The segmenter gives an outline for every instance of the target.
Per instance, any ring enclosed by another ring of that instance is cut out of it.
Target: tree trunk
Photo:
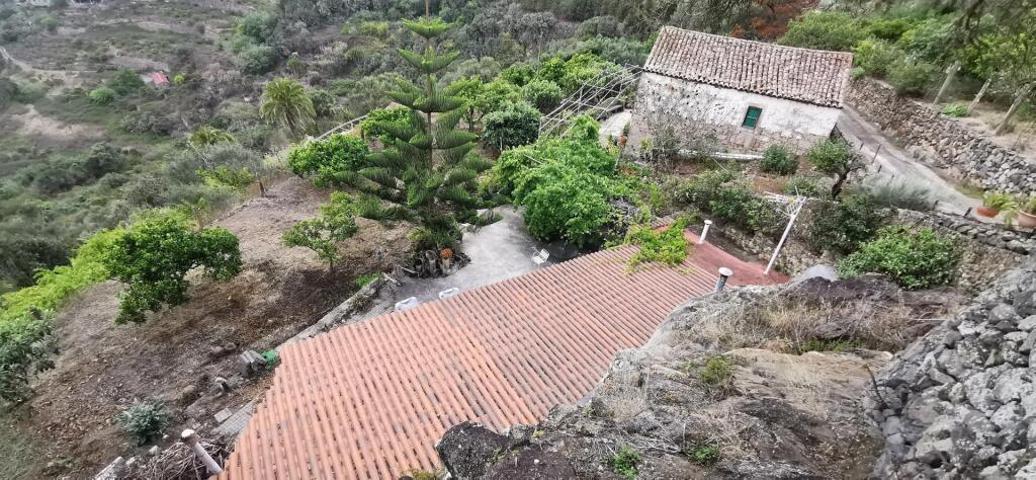
[[[1000,135],[1006,132],[1008,126],[1009,126],[1011,118],[1013,117],[1017,110],[1033,88],[1030,84],[1021,88],[1016,95],[1015,99],[996,130],[994,135]]]
[[[843,185],[847,179],[848,174],[839,174],[836,178],[836,180],[832,186],[831,194],[832,200],[836,200],[842,191]]]
[[[970,116],[971,113],[977,106],[983,97],[993,80],[993,76],[990,76],[983,85],[978,92],[971,103],[969,105],[967,112]]]
[[[952,82],[961,65],[959,61],[955,61],[946,71],[946,77],[933,102],[933,104],[938,104],[941,99]]]

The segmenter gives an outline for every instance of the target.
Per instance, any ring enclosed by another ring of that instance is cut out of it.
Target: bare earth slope
[[[135,447],[113,423],[113,417],[137,399],[155,398],[166,402],[177,417],[169,433],[186,424],[207,431],[213,424],[212,414],[226,407],[236,408],[262,392],[263,382],[249,384],[217,398],[214,393],[214,377],[230,377],[237,372],[236,354],[246,349],[266,350],[311,323],[356,290],[354,278],[369,271],[390,270],[406,247],[406,232],[402,226],[391,229],[361,221],[359,235],[343,246],[345,259],[332,275],[310,250],[282,246],[280,235],[296,221],[312,216],[328,195],[293,177],[270,187],[268,197],[252,199],[215,222],[233,231],[240,239],[245,267],[240,275],[224,284],[196,280],[187,304],[159,313],[140,325],[114,325],[120,286],[112,281],[88,289],[56,318],[61,351],[54,369],[40,377],[36,395],[22,411],[20,427],[50,445],[40,456],[53,461],[48,476],[72,473],[72,478],[87,478],[114,458]],[[184,407],[196,403],[189,411],[197,418],[189,418]],[[42,472],[36,471],[25,478],[39,478]],[[37,467],[42,468],[48,461],[39,461]]]

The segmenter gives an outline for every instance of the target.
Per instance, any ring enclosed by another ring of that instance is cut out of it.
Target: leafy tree
[[[325,186],[335,183],[350,183],[355,180],[358,172],[368,165],[367,159],[369,152],[367,145],[363,140],[341,133],[336,133],[323,139],[308,141],[293,148],[288,155],[288,164],[294,174],[301,176],[315,175],[315,183],[319,186]]]
[[[506,104],[521,101],[521,92],[519,88],[510,82],[498,79],[484,85],[477,102],[484,114],[502,109]]]
[[[404,107],[391,107],[387,108],[380,108],[370,111],[365,119],[361,121],[359,126],[361,134],[365,139],[380,138],[384,135],[389,134],[387,128],[398,127],[402,127],[409,121],[410,115],[409,110]]]
[[[938,74],[938,68],[931,64],[919,59],[907,57],[898,57],[888,67],[886,78],[900,95],[923,95],[929,88]]]
[[[311,103],[313,104],[315,116],[319,118],[332,118],[335,114],[337,101],[336,97],[326,90],[318,89],[314,89],[308,93]]]
[[[485,116],[485,127],[484,140],[490,144],[501,150],[534,142],[538,138],[540,122],[540,112],[525,102],[508,103],[501,109]]]
[[[477,75],[459,79],[451,83],[447,90],[449,94],[458,98],[464,101],[464,115],[463,119],[470,130],[474,130],[480,119],[487,112],[487,99],[485,96],[485,84]]]
[[[813,211],[806,232],[807,243],[817,252],[830,251],[842,255],[847,255],[857,250],[863,244],[871,240],[888,219],[888,212],[882,208],[868,195],[851,195],[839,202],[823,202],[818,204]]]
[[[212,145],[219,143],[231,143],[235,142],[234,137],[229,133],[223,130],[210,126],[202,126],[197,129],[190,135],[188,140],[191,145],[198,147]]]
[[[850,174],[865,167],[864,163],[848,143],[838,140],[828,140],[824,139],[813,146],[807,153],[807,158],[817,171],[835,177],[831,192],[832,199],[836,199],[841,192],[844,184]]]
[[[866,74],[881,78],[885,76],[888,71],[890,66],[899,59],[907,56],[906,53],[887,42],[882,40],[866,39],[857,44],[854,50],[854,64],[862,69]]]
[[[479,172],[487,168],[486,162],[472,152],[476,135],[456,129],[464,113],[464,101],[441,90],[436,77],[457,58],[458,53],[437,48],[437,40],[451,27],[439,18],[424,18],[419,20],[404,22],[405,28],[422,38],[426,45],[422,53],[405,49],[400,50],[401,57],[418,73],[420,80],[417,84],[405,80],[399,82],[399,89],[390,95],[397,102],[411,110],[407,124],[386,126],[386,148],[370,155],[371,166],[359,172],[366,181],[358,182],[360,186],[396,206],[425,231],[434,233],[424,237],[435,240],[416,247],[441,249],[454,244],[458,238],[455,216],[460,209],[469,213],[476,202],[471,193],[476,187],[474,180]]]
[[[145,86],[144,82],[137,73],[127,69],[119,69],[112,78],[108,81],[107,86],[120,96],[125,96],[135,93],[141,88]]]
[[[247,74],[256,75],[261,75],[270,72],[276,67],[278,59],[277,51],[273,47],[266,45],[249,45],[240,52],[238,58],[238,62],[243,72]]]
[[[865,38],[867,33],[853,16],[845,12],[816,10],[807,13],[800,18],[790,22],[787,33],[780,39],[780,44],[809,48],[827,50],[850,51],[859,42]]]
[[[321,213],[319,217],[298,222],[284,234],[283,239],[284,244],[290,247],[303,247],[311,249],[323,260],[329,264],[329,270],[333,271],[335,263],[339,257],[336,243],[348,239],[358,231],[354,218],[355,208],[350,197],[342,192],[334,192],[328,204],[321,207]]]
[[[127,284],[128,288],[121,298],[117,323],[145,321],[145,311],[157,311],[164,305],[177,305],[185,302],[188,283],[185,278],[188,272],[197,267],[203,267],[208,277],[218,280],[227,280],[241,271],[241,258],[237,238],[225,228],[193,229],[184,214],[171,212],[160,212],[143,218],[129,227],[124,234],[115,240],[104,256],[103,263],[113,277]]]
[[[1036,91],[1036,26],[1036,5],[1027,14],[1023,15],[1023,23],[1006,22],[996,25],[993,31],[979,36],[972,46],[965,52],[972,69],[985,78],[994,78],[997,87],[1014,95],[1014,101],[997,128],[997,134],[1005,132],[1012,118],[1017,112],[1022,103]]]
[[[304,87],[297,81],[287,78],[278,78],[267,83],[262,94],[259,112],[261,117],[269,123],[276,124],[296,135],[303,133],[312,127],[316,115],[312,101],[306,93]]]
[[[560,86],[550,81],[544,80],[532,80],[522,88],[522,95],[524,99],[542,112],[546,113],[557,107],[561,100],[562,96],[562,92]]]
[[[100,105],[106,105],[111,103],[116,98],[116,92],[111,88],[102,86],[94,89],[89,92],[88,97],[92,103]]]
[[[578,37],[582,39],[588,39],[596,37],[600,37],[615,38],[622,37],[623,26],[614,16],[607,15],[590,18],[580,24],[577,30]]]
[[[960,260],[960,252],[953,239],[940,235],[928,228],[912,231],[902,226],[884,228],[874,240],[866,244],[858,251],[840,261],[838,267],[839,273],[847,278],[870,272],[884,274],[906,289],[915,290],[950,284],[954,281]]]
[[[235,34],[243,37],[256,44],[265,44],[269,43],[275,32],[278,21],[277,17],[271,13],[259,11],[250,13],[241,18],[235,28]]]

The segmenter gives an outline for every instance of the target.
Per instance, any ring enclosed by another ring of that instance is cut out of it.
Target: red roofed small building
[[[820,139],[830,136],[841,113],[843,98],[848,88],[853,57],[851,53],[805,49],[698,32],[667,26],[662,29],[644,66],[638,88],[629,144],[637,147],[643,139],[657,136],[669,127],[679,140],[697,139],[712,136],[722,145],[739,151],[761,151],[771,144],[783,144],[794,150],[804,150]]]
[[[155,71],[148,75],[151,84],[157,87],[164,87],[169,86],[170,82],[169,78],[164,72],[160,71]]]
[[[271,388],[237,441],[220,480],[332,480],[337,479],[394,480],[410,469],[434,470],[439,466],[434,444],[452,426],[470,419],[501,430],[513,424],[538,422],[554,405],[576,402],[590,392],[606,372],[616,352],[643,345],[676,306],[713,291],[719,267],[734,269],[731,285],[766,284],[784,280],[783,276],[763,277],[762,266],[741,261],[711,245],[697,245],[683,265],[672,268],[650,263],[631,270],[628,262],[638,247],[626,246],[598,252],[440,300],[342,327],[284,348]]]

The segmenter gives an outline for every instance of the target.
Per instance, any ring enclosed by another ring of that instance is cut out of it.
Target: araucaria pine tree
[[[464,113],[462,100],[446,93],[439,85],[438,76],[458,57],[458,53],[441,49],[440,38],[451,26],[439,18],[426,18],[404,22],[405,27],[425,40],[424,52],[401,49],[399,53],[418,73],[416,82],[403,80],[391,95],[394,100],[410,110],[407,121],[382,124],[387,134],[384,138],[385,148],[370,155],[370,166],[359,171],[362,186],[394,206],[387,209],[370,209],[370,214],[361,210],[360,215],[371,218],[388,211],[395,212],[418,224],[416,247],[419,251],[455,248],[460,235],[457,225],[457,215],[470,215],[476,203],[474,195],[476,176],[490,165],[472,151],[478,136],[457,128]]]

